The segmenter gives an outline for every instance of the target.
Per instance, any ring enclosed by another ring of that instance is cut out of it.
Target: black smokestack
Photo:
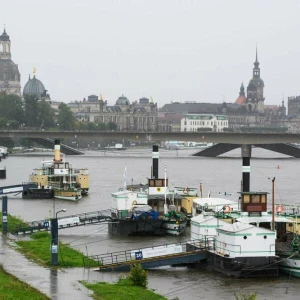
[[[158,164],[159,158],[158,145],[153,145],[152,160],[153,158],[152,170],[153,174],[152,175],[153,178],[158,179],[158,174],[159,166]]]
[[[243,192],[250,192],[250,167],[251,149],[251,145],[242,145],[242,160],[243,158],[242,174]]]

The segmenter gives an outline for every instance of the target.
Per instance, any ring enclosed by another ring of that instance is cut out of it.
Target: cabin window
[[[59,164],[57,163],[55,163],[54,166],[55,169],[59,169]]]
[[[244,195],[243,199],[243,203],[249,203],[250,201],[250,199],[249,195]]]
[[[149,180],[149,185],[150,187],[154,187],[155,185],[154,184],[154,180]]]
[[[242,237],[246,240],[247,238],[247,236]]]
[[[163,185],[163,180],[159,179],[157,179],[156,182],[156,187],[162,187]]]
[[[252,195],[251,202],[251,203],[255,204],[259,204],[260,202],[260,196],[258,195]]]
[[[267,236],[265,234],[264,239],[267,239]]]
[[[261,195],[261,203],[266,203],[266,196],[265,195]]]

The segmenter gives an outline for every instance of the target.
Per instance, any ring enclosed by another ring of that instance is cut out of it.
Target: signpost
[[[7,234],[7,196],[2,196],[2,232],[3,234]]]

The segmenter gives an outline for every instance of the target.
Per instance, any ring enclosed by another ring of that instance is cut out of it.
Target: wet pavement
[[[28,260],[20,253],[14,249],[17,245],[12,240],[0,234],[0,263],[6,271],[14,276],[45,294],[51,299],[62,299],[83,300],[87,299],[90,300],[92,292],[85,288],[78,280],[88,280],[90,272],[81,268],[69,269],[60,269],[56,270],[40,266],[35,263]]]

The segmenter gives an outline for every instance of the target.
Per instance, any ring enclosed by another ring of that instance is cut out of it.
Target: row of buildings
[[[125,131],[133,130],[144,131],[195,131],[210,128],[215,131],[222,131],[226,128],[236,130],[242,126],[257,127],[285,127],[292,132],[300,132],[300,96],[294,97],[288,97],[287,110],[283,100],[281,105],[265,105],[264,82],[261,77],[257,49],[256,53],[252,75],[246,90],[242,82],[237,99],[231,103],[226,102],[218,103],[186,102],[182,103],[178,102],[166,104],[160,108],[149,98],[143,97],[136,101],[130,101],[126,96],[122,95],[117,99],[114,105],[109,105],[101,96],[91,95],[85,99],[67,104],[79,122],[98,122],[107,123],[112,122],[116,124],[118,130]],[[51,99],[43,83],[36,77],[35,73],[27,80],[22,93],[21,84],[21,76],[17,65],[11,60],[11,42],[5,28],[0,38],[0,91],[20,96],[29,95],[35,95],[49,102],[54,109],[58,109],[59,103]]]

